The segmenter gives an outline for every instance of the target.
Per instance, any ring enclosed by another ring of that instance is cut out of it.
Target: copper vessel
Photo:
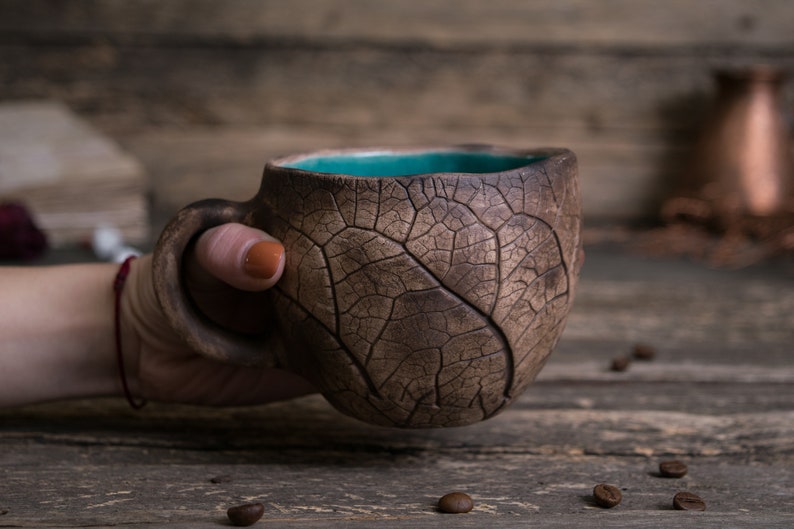
[[[717,71],[713,74],[718,88],[714,108],[695,146],[693,159],[684,170],[681,184],[674,196],[663,205],[662,216],[669,221],[681,218],[716,224],[720,228],[726,229],[749,218],[758,219],[789,214],[792,207],[792,157],[790,136],[782,111],[782,90],[784,75],[782,71],[770,66],[757,66],[749,68]]]

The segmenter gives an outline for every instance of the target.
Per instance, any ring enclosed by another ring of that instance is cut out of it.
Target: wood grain
[[[794,41],[790,30],[791,12],[789,3],[784,0],[763,0],[750,7],[745,2],[710,0],[693,3],[682,0],[673,0],[662,4],[648,0],[611,0],[597,4],[583,0],[542,0],[529,3],[518,0],[493,0],[486,3],[475,0],[402,1],[398,4],[354,0],[316,1],[308,0],[251,2],[244,0],[230,0],[220,5],[210,0],[171,0],[167,6],[154,0],[138,0],[134,2],[87,2],[55,4],[41,0],[13,0],[4,3],[5,12],[0,27],[5,32],[49,38],[65,36],[83,38],[107,37],[173,41],[226,41],[246,43],[260,39],[303,39],[322,42],[365,41],[412,45],[420,43],[444,46],[509,45],[645,46],[650,48],[711,45],[734,46],[790,46]]]
[[[648,157],[662,156],[663,147],[648,143],[648,137],[624,131],[588,137],[530,131],[525,133],[487,128],[450,129],[423,127],[410,135],[395,129],[359,129],[355,127],[285,126],[263,127],[222,127],[179,129],[147,129],[118,136],[120,143],[141,160],[151,177],[155,232],[181,208],[194,201],[211,197],[246,201],[257,192],[265,161],[281,155],[330,148],[382,145],[386,146],[447,145],[480,142],[518,148],[534,145],[568,145],[576,153],[579,165],[585,216],[588,220],[624,218],[641,215],[651,209],[666,188],[665,179],[674,176],[668,168],[661,174],[658,167],[645,163]],[[616,165],[625,167],[631,175],[632,185],[626,186],[626,178],[613,170]],[[669,161],[682,158],[681,152],[669,154]]]
[[[177,135],[196,125],[296,130],[283,152],[295,152],[308,143],[297,137],[326,136],[322,142],[370,145],[387,138],[402,145],[432,139],[442,143],[503,141],[518,147],[563,146],[582,154],[588,219],[620,222],[656,217],[660,203],[674,183],[715,90],[709,73],[715,68],[764,63],[794,70],[791,3],[781,0],[765,0],[751,7],[741,1],[665,2],[614,0],[598,5],[583,0],[424,2],[412,0],[395,5],[357,0],[269,2],[184,0],[169,2],[87,2],[56,4],[40,0],[4,2],[0,11],[0,97],[14,99],[40,97],[60,99],[115,137],[150,132],[152,127],[167,127]],[[794,84],[785,86],[785,112],[794,102]],[[195,191],[201,182],[180,182]]]
[[[341,415],[317,396],[263,407],[215,409],[153,403],[136,413],[119,400],[76,401],[0,411],[0,513],[0,527],[156,526],[209,528],[224,524],[224,509],[248,501],[262,501],[267,508],[262,525],[303,528],[524,527],[791,527],[794,517],[794,391],[790,348],[794,326],[781,327],[794,279],[790,272],[769,266],[737,271],[711,270],[680,261],[650,261],[591,247],[577,296],[579,317],[572,316],[565,336],[538,380],[513,407],[489,421],[463,428],[410,431],[369,426]],[[654,361],[636,362],[624,373],[608,373],[608,362],[614,354],[627,354],[641,333],[658,351]],[[435,511],[435,501],[451,490],[462,490],[474,497],[475,509],[467,515],[448,516]],[[729,314],[739,336],[726,336],[724,325],[703,325],[671,342],[656,341],[698,315],[718,319]],[[609,482],[623,489],[623,503],[608,511],[595,507],[590,496],[594,484]],[[681,489],[697,493],[708,503],[705,513],[684,513],[672,510],[672,496]],[[679,480],[658,477],[658,462],[673,457],[687,462],[689,473]],[[656,316],[654,325],[635,335],[628,324],[630,312],[641,322]],[[749,299],[770,310],[746,310]],[[693,285],[711,290],[709,303]],[[215,476],[228,476],[223,483],[211,483]]]
[[[265,407],[220,410],[153,404],[137,415],[118,401],[79,401],[0,411],[0,514],[0,527],[217,527],[225,524],[225,508],[250,500],[266,503],[263,526],[304,528],[535,527],[717,528],[794,526],[794,363],[791,356],[794,279],[789,268],[761,267],[739,271],[711,270],[676,261],[651,261],[614,252],[614,248],[589,248],[584,273],[562,342],[535,383],[507,413],[467,428],[410,432],[370,427],[343,417],[317,397]],[[586,222],[650,217],[674,178],[709,103],[712,68],[763,62],[794,69],[792,4],[786,0],[738,1],[540,0],[366,2],[361,0],[266,2],[193,0],[52,2],[13,0],[0,4],[0,97],[5,99],[54,98],[64,102],[138,156],[150,174],[156,228],[188,201],[215,196],[243,200],[255,194],[264,162],[273,156],[323,147],[487,142],[519,147],[557,145],[572,148],[580,158]],[[473,496],[476,509],[467,515],[446,516],[434,511],[438,497],[459,487]],[[654,362],[633,362],[625,373],[610,372],[609,362],[641,340],[658,348]],[[622,487],[623,504],[607,512],[592,505],[589,492],[601,481]],[[704,514],[672,511],[672,496],[682,488],[701,495],[709,506]],[[654,475],[660,459],[683,458],[691,472],[679,481]],[[790,112],[794,88],[787,84],[784,111]],[[231,476],[227,483],[210,483],[218,475]]]

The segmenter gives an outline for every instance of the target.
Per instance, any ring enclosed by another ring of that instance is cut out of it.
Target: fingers
[[[198,238],[195,248],[195,257],[199,265],[210,274],[237,289],[247,291],[260,291],[272,287],[282,275],[284,266],[284,249],[280,242],[263,231],[240,224],[227,224],[207,230]]]

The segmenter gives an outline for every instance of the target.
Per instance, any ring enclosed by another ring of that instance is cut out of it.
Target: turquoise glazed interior
[[[437,151],[435,152],[407,153],[369,152],[311,156],[282,165],[286,167],[316,172],[368,177],[380,177],[403,176],[433,173],[489,173],[500,172],[521,167],[546,158],[538,156],[522,156],[484,152],[450,151]]]

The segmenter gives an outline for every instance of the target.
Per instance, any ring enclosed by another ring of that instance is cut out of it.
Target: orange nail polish
[[[253,277],[261,279],[270,279],[276,274],[281,258],[284,252],[284,248],[279,242],[271,241],[261,241],[254,244],[248,251],[245,258],[244,267],[246,273]]]

